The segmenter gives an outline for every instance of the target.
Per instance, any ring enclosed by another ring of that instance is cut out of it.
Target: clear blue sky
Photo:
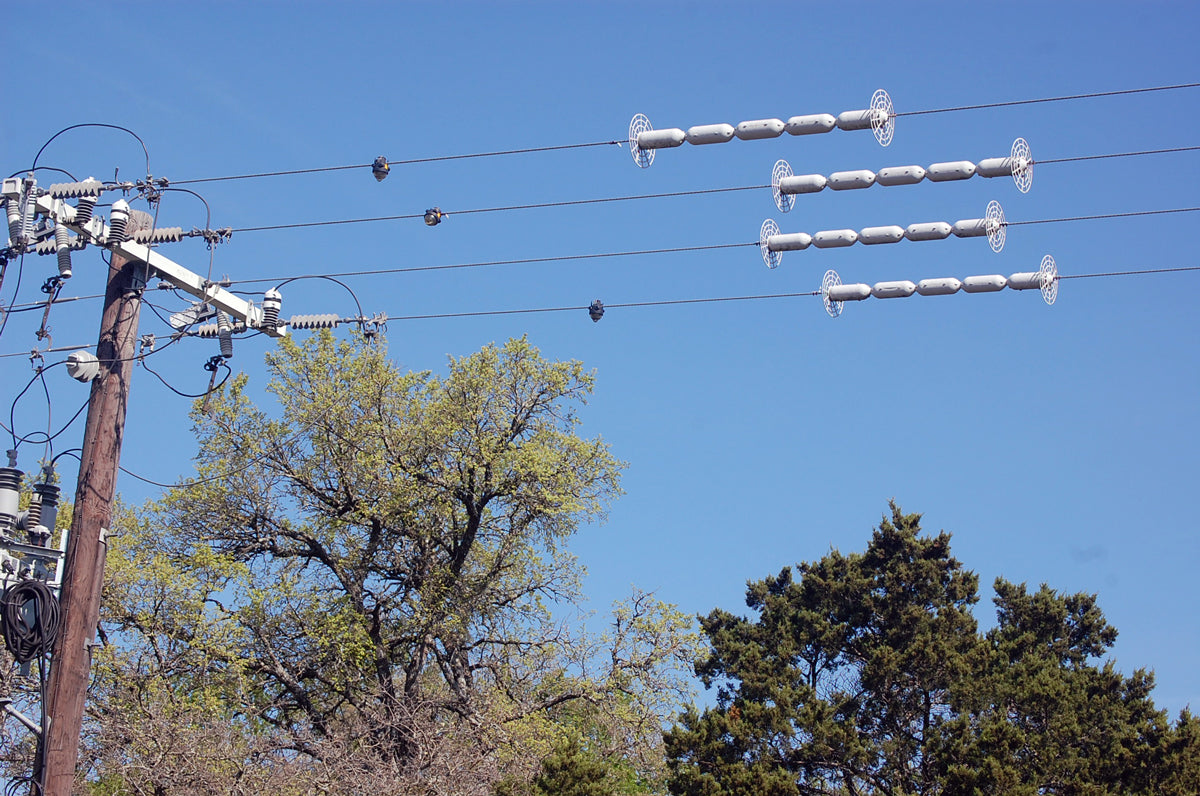
[[[1200,550],[1195,525],[1200,363],[1195,305],[1200,273],[1063,281],[1054,308],[1033,292],[862,302],[832,321],[815,298],[611,310],[597,325],[579,312],[391,322],[390,350],[404,367],[442,369],[446,358],[524,333],[551,358],[577,358],[598,371],[598,389],[584,419],[630,466],[607,525],[585,529],[574,548],[591,572],[587,590],[601,608],[636,584],[692,612],[742,608],[744,583],[835,548],[861,550],[890,498],[925,515],[926,529],[952,531],[956,555],[983,578],[982,622],[990,622],[993,577],[1095,593],[1121,635],[1114,654],[1121,669],[1155,668],[1158,704],[1172,711],[1200,703],[1200,627],[1193,587]],[[898,112],[1190,82],[1200,79],[1197,5],[1189,3],[890,4],[549,2],[500,4],[376,3],[6,4],[0,151],[6,174],[26,168],[43,142],[62,127],[87,121],[125,125],[147,141],[153,175],[178,180],[234,174],[620,139],[637,112],[663,128],[865,108],[874,89],[888,89]],[[381,184],[365,170],[194,185],[212,205],[214,226],[240,227],[421,212],[436,204],[452,214],[434,230],[416,220],[236,235],[215,252],[214,272],[238,279],[756,241],[764,217],[790,233],[977,217],[996,198],[1012,221],[1197,206],[1200,153],[1038,166],[1030,195],[1001,179],[802,196],[787,216],[776,211],[768,190],[457,217],[454,209],[761,184],[778,157],[812,173],[1001,156],[1023,135],[1039,160],[1197,144],[1199,89],[900,118],[889,149],[862,132],[666,150],[644,171],[618,146],[399,167]],[[1050,252],[1064,275],[1194,265],[1195,214],[1012,227],[1001,255],[978,239],[790,253],[770,272],[752,249],[348,278],[368,314],[410,315],[811,291],[829,267],[858,282],[1030,271]],[[135,377],[123,465],[161,481],[187,476],[193,448],[184,401],[139,368]],[[140,147],[118,132],[80,129],[53,142],[40,163],[100,178],[145,176]],[[187,340],[154,362],[183,391],[203,391],[215,340]],[[283,314],[355,311],[348,294],[313,280],[286,287]],[[50,317],[56,346],[94,342],[99,301],[59,306]],[[59,367],[47,375],[56,429],[87,396]],[[95,251],[78,256],[65,296],[100,293],[104,268]],[[32,349],[40,312],[14,316],[0,339],[0,354]],[[204,226],[200,202],[177,193],[163,201],[160,225]],[[262,387],[265,337],[238,343],[234,363]],[[36,301],[54,258],[27,258],[18,302]],[[18,430],[45,427],[45,398],[36,386],[16,407]],[[6,408],[31,375],[24,358],[0,359]],[[209,253],[194,239],[163,250],[195,271],[206,271]],[[123,476],[119,490],[135,503],[157,491]],[[21,466],[32,470],[40,449],[23,446]],[[78,444],[79,432],[67,432],[58,449]],[[164,330],[145,312],[142,332]],[[11,269],[0,298],[13,300]]]

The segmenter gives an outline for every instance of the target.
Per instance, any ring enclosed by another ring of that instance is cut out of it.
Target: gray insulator
[[[116,200],[111,208],[109,231],[106,244],[110,246],[117,245],[125,241],[126,225],[129,219],[130,207],[124,200]]]
[[[741,140],[756,140],[774,138],[779,136],[784,132],[785,123],[778,119],[765,119],[740,122],[735,129],[735,136]]]
[[[852,246],[858,239],[858,234],[855,230],[847,229],[840,230],[829,230],[817,232],[813,237],[813,245],[820,249],[829,248],[845,247]]]
[[[21,237],[22,241],[29,241],[33,237],[36,214],[37,199],[39,194],[37,187],[30,185],[23,198],[23,209],[21,223]]]
[[[341,321],[340,317],[336,314],[311,314],[307,315],[293,315],[288,324],[294,329],[300,330],[309,329],[320,329],[333,328],[338,325]]]
[[[987,219],[964,219],[955,222],[952,227],[952,231],[955,236],[963,238],[970,237],[979,237],[988,235]]]
[[[55,228],[55,242],[57,253],[57,259],[59,274],[61,278],[69,278],[73,275],[71,257],[71,244],[68,228],[62,224],[57,224]]]
[[[40,510],[37,523],[52,532],[56,529],[60,488],[54,484],[40,483],[33,486],[35,496],[40,497]]]
[[[735,130],[730,124],[713,124],[707,125],[693,126],[686,131],[686,139],[688,143],[695,145],[722,143],[730,141],[734,136]]]
[[[951,225],[945,222],[926,222],[910,225],[905,232],[905,237],[912,241],[943,240],[951,234],[952,229]]]
[[[1007,284],[1008,287],[1015,290],[1023,290],[1040,289],[1041,285],[1041,272],[1022,272],[1013,274],[1008,277]]]
[[[916,288],[916,292],[923,296],[944,295],[950,295],[959,291],[963,284],[958,279],[951,277],[939,278],[924,279],[918,282]]]
[[[831,173],[828,178],[828,188],[837,191],[868,188],[875,184],[876,174],[869,170],[855,170]]]
[[[836,126],[837,120],[831,114],[816,114],[790,117],[785,124],[785,131],[792,135],[806,135],[828,133]]]
[[[1007,284],[1007,278],[1001,275],[979,275],[966,277],[962,281],[962,291],[968,293],[977,293],[996,292],[1004,289]]]
[[[826,294],[831,301],[859,301],[864,300],[872,295],[872,290],[871,286],[863,283],[854,283],[850,284],[834,285],[828,288]]]
[[[103,191],[103,183],[90,178],[82,182],[62,183],[50,185],[47,192],[51,197],[60,199],[64,198],[91,197],[94,201]]]
[[[936,182],[970,179],[975,174],[976,168],[975,164],[969,161],[957,161],[931,164],[926,170],[926,178],[931,181]]]
[[[2,467],[0,471],[0,522],[6,530],[16,525],[19,509],[19,492],[24,473],[14,467]]]
[[[263,311],[262,328],[270,330],[277,328],[280,309],[281,309],[281,293],[272,287],[265,292],[263,302]]]
[[[637,146],[642,149],[672,148],[680,146],[686,141],[686,133],[680,128],[668,128],[667,129],[644,131],[637,135]]]
[[[768,237],[766,243],[769,251],[794,251],[803,250],[809,247],[813,241],[812,236],[806,233],[801,232],[793,233],[772,235]]]
[[[72,378],[85,383],[91,381],[99,375],[99,361],[95,354],[88,351],[82,350],[69,353],[66,362],[66,368],[68,373]]]
[[[819,192],[825,188],[828,182],[827,178],[823,175],[817,174],[795,175],[781,179],[779,185],[780,192],[786,195]]]
[[[98,200],[98,196],[81,196],[78,201],[76,207],[76,214],[74,219],[74,223],[79,226],[85,226],[91,221],[94,208]]]
[[[878,298],[893,298],[910,297],[916,290],[916,286],[913,282],[906,280],[900,280],[875,283],[871,290],[872,295]]]
[[[872,120],[876,112],[872,109],[865,109],[863,110],[847,111],[839,114],[836,121],[837,128],[847,131],[870,129]]]
[[[883,186],[908,185],[921,182],[926,177],[926,172],[923,167],[915,165],[896,167],[888,167],[880,170],[876,175],[876,181]]]
[[[135,242],[142,244],[174,242],[178,242],[182,240],[184,236],[182,228],[178,227],[166,227],[147,230],[141,230],[134,233],[131,239]]]
[[[221,356],[226,359],[232,358],[233,354],[232,325],[230,317],[224,312],[219,312],[217,318],[218,336]]]
[[[19,199],[9,198],[5,200],[7,220],[10,240],[14,243],[21,243],[21,236],[22,218]]]
[[[990,158],[980,161],[976,166],[976,173],[985,178],[991,178],[1012,175],[1013,165],[1011,156],[1001,158]]]
[[[862,229],[859,233],[859,241],[865,245],[871,245],[893,243],[898,242],[904,238],[905,230],[901,227],[893,225],[889,226],[870,227]]]

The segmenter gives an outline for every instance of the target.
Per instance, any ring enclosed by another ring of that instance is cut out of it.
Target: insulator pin
[[[735,131],[730,124],[712,124],[708,125],[693,126],[686,131],[686,139],[688,143],[695,145],[722,143],[728,142],[734,137]]]
[[[219,312],[217,318],[217,323],[220,354],[223,358],[228,359],[232,358],[233,354],[232,325],[230,317],[225,312]]]
[[[130,205],[124,200],[116,200],[111,208],[109,231],[106,244],[110,246],[118,245],[125,241],[125,233],[130,211]]]
[[[281,293],[277,290],[273,288],[267,290],[264,295],[263,304],[263,309],[262,328],[270,330],[277,328],[279,315],[281,307]]]
[[[293,315],[289,321],[289,326],[296,330],[313,329],[322,329],[333,328],[341,322],[340,316],[331,313],[324,314]]]
[[[735,136],[741,140],[758,140],[778,137],[784,132],[785,123],[778,119],[765,119],[739,122],[734,131]]]
[[[686,133],[680,128],[668,128],[665,129],[645,131],[637,134],[637,144],[640,149],[647,149],[670,148],[681,146],[686,141]]]
[[[98,196],[84,196],[79,199],[77,203],[75,216],[73,220],[76,225],[81,226],[85,226],[91,221],[94,208],[98,200]]]

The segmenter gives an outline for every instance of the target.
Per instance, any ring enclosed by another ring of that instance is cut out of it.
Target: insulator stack
[[[341,322],[340,316],[336,314],[309,314],[305,315],[293,315],[287,324],[293,329],[299,330],[314,329],[324,329],[333,328]]]
[[[1059,276],[1053,256],[1045,255],[1038,271],[1014,273],[1007,277],[998,274],[970,276],[961,280],[951,277],[924,279],[914,283],[907,280],[883,281],[870,285],[863,283],[843,284],[836,271],[828,271],[823,279],[821,291],[828,313],[834,317],[840,315],[842,302],[861,301],[870,297],[881,298],[906,298],[916,294],[927,296],[951,295],[961,291],[968,294],[995,292],[1008,288],[1016,291],[1039,290],[1047,304],[1052,305],[1056,301]]]
[[[215,338],[220,336],[220,332],[219,323],[211,323],[198,325],[194,330],[195,335],[202,338]],[[245,332],[247,329],[246,325],[240,321],[231,321],[231,333],[238,334]]]
[[[281,293],[277,290],[273,288],[268,290],[264,293],[262,328],[269,330],[277,329],[278,324],[279,314],[281,307]]]
[[[221,356],[226,359],[232,358],[233,354],[232,327],[232,323],[229,315],[224,312],[219,312],[217,318],[218,336]]]
[[[37,200],[41,191],[31,181],[27,181],[27,189],[23,196],[23,202],[20,233],[22,242],[28,242],[33,237],[36,214]]]
[[[118,200],[111,206],[110,226],[106,244],[110,246],[118,245],[125,241],[125,232],[130,212],[130,205],[125,200]]]
[[[11,466],[0,468],[0,533],[7,534],[16,525],[19,508],[19,491],[24,475],[22,471]]]
[[[170,242],[178,242],[182,240],[185,235],[181,227],[166,227],[160,228],[136,231],[131,238],[134,242],[141,244],[163,243]]]
[[[77,203],[75,216],[73,220],[76,225],[81,226],[85,226],[91,221],[95,205],[98,200],[98,196],[84,196],[79,199]]]
[[[63,278],[69,278],[73,275],[71,257],[71,242],[68,228],[60,223],[55,226],[55,242],[59,274]]]
[[[772,170],[772,192],[777,208],[782,212],[787,212],[794,206],[791,198],[799,194],[818,193],[827,187],[836,191],[863,189],[879,184],[885,187],[916,184],[926,180],[933,182],[944,182],[966,180],[976,175],[988,178],[1011,176],[1020,192],[1026,193],[1031,189],[1033,162],[1028,145],[1022,137],[1013,142],[1011,156],[1004,158],[989,158],[976,163],[969,161],[936,162],[926,167],[915,165],[884,168],[877,172],[862,170],[835,172],[827,177],[819,174],[793,175],[788,161],[778,160]]]
[[[989,203],[986,217],[960,220],[952,224],[942,221],[917,223],[904,227],[894,225],[862,228],[859,232],[851,229],[826,230],[813,233],[793,233],[781,234],[775,222],[770,219],[765,220],[760,229],[759,247],[764,263],[773,270],[780,264],[782,252],[804,250],[811,246],[819,249],[848,247],[858,243],[865,245],[876,245],[897,243],[902,240],[919,241],[944,240],[952,235],[960,238],[987,237],[994,251],[1000,252],[1004,246],[1006,222],[1000,204],[994,201]]]
[[[50,185],[46,192],[55,199],[90,197],[94,199],[100,196],[104,189],[104,185],[100,182],[91,178],[81,182],[61,183]]]
[[[8,197],[5,201],[5,207],[10,241],[14,244],[18,244],[22,242],[21,237],[22,219],[20,200]]]
[[[881,146],[889,146],[893,135],[895,114],[891,100],[886,91],[879,90],[872,96],[871,107],[863,110],[846,111],[835,117],[829,114],[794,116],[785,121],[773,118],[744,121],[735,126],[723,123],[693,126],[685,130],[678,128],[655,130],[645,115],[637,114],[630,122],[628,143],[635,163],[644,169],[653,163],[655,149],[680,147],[685,142],[694,145],[725,143],[734,139],[753,140],[776,138],[786,132],[795,136],[828,133],[834,129],[853,130],[871,129]]]
[[[39,242],[34,246],[33,251],[39,255],[49,255],[57,253],[59,250],[58,231],[56,226],[55,237],[43,240]],[[85,249],[87,242],[78,236],[68,237],[68,248],[73,251]]]

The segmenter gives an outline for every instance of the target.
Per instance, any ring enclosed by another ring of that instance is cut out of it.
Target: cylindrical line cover
[[[833,190],[845,190],[867,188],[873,185],[876,179],[875,173],[869,170],[855,170],[849,171],[836,172],[828,176],[828,186]]]
[[[963,238],[985,236],[988,234],[987,223],[987,219],[965,219],[956,221],[952,227],[952,231],[955,236]]]
[[[853,283],[830,286],[827,290],[826,294],[830,300],[837,301],[860,301],[865,299],[872,295],[872,291],[871,286],[861,283]]]
[[[843,229],[841,230],[830,230],[817,232],[813,237],[813,245],[819,248],[830,248],[845,247],[853,245],[858,240],[858,235],[856,231],[851,229]]]
[[[734,135],[734,128],[728,124],[713,124],[709,125],[693,126],[686,131],[686,139],[688,143],[695,145],[722,143],[730,141]]]
[[[735,136],[742,140],[753,140],[773,138],[781,135],[785,128],[784,122],[778,119],[765,119],[740,122],[735,129]]]
[[[779,192],[786,195],[791,194],[814,193],[819,192],[826,187],[827,181],[825,176],[818,174],[796,175],[781,179],[779,183]]]
[[[999,275],[978,275],[976,276],[969,276],[962,280],[962,291],[968,293],[977,293],[994,292],[1003,290],[1007,283],[1006,277]]]
[[[637,134],[637,146],[642,149],[652,149],[677,147],[683,144],[686,139],[686,133],[680,128],[668,128],[667,129],[644,131]]]
[[[846,131],[868,129],[871,127],[871,120],[875,112],[871,109],[845,111],[837,116],[836,123],[838,128]]]
[[[1016,290],[1021,290],[1040,289],[1041,283],[1041,276],[1040,272],[1022,272],[1009,275],[1007,283],[1009,288]]]
[[[876,283],[872,288],[872,295],[878,298],[887,298],[910,297],[916,290],[916,286],[913,282],[906,280],[900,280]]]
[[[771,235],[767,239],[766,243],[769,251],[794,251],[803,250],[809,247],[813,241],[812,236],[807,233],[800,232],[795,233]]]
[[[904,238],[905,230],[899,226],[888,226],[870,227],[862,229],[859,233],[859,241],[866,245],[893,243],[898,242]]]
[[[926,177],[931,181],[937,182],[968,179],[974,175],[976,170],[976,165],[969,161],[956,161],[931,164],[926,170]]]
[[[940,295],[948,295],[956,293],[962,287],[962,283],[956,278],[950,277],[938,278],[924,279],[917,283],[916,291],[923,296]]]
[[[794,116],[788,119],[785,125],[785,130],[791,135],[804,135],[828,133],[836,126],[836,118],[829,114],[815,114]]]
[[[925,178],[926,173],[923,167],[915,165],[910,166],[888,167],[880,170],[876,176],[876,180],[879,184],[887,186],[917,184]]]
[[[1005,157],[1001,158],[990,158],[980,161],[976,166],[976,173],[983,177],[990,178],[1012,175],[1012,161],[1011,157]]]
[[[913,241],[941,240],[947,238],[951,233],[952,229],[950,224],[945,222],[924,222],[910,225],[905,232],[905,237]]]

